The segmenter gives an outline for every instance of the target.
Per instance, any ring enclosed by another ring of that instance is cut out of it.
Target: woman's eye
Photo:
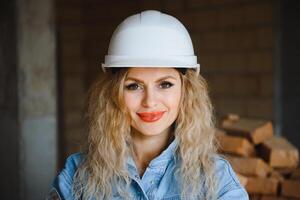
[[[166,81],[165,81],[160,84],[160,88],[165,89],[172,87],[174,84],[170,82]]]
[[[141,89],[141,86],[140,85],[136,83],[132,83],[132,84],[127,85],[124,87],[128,90],[136,90]]]

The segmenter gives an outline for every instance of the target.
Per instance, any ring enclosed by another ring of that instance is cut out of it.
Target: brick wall
[[[199,56],[202,67],[202,73],[208,80],[214,105],[218,116],[222,116],[229,112],[235,112],[245,116],[273,119],[273,68],[272,57],[275,43],[274,20],[274,3],[271,1],[225,1],[199,1],[194,1],[190,0],[187,4],[191,11],[183,14],[183,22],[188,26],[195,44],[196,52]]]
[[[198,55],[202,74],[208,81],[212,100],[215,107],[217,116],[221,117],[228,112],[234,112],[244,116],[273,119],[273,73],[273,55],[275,44],[275,33],[274,29],[275,21],[274,12],[275,2],[270,0],[228,0],[224,1],[212,0],[119,0],[108,1],[88,0],[57,0],[56,4],[57,8],[58,52],[59,58],[58,62],[60,77],[60,85],[61,93],[60,97],[61,107],[60,111],[61,121],[61,149],[64,157],[73,152],[78,150],[84,131],[82,120],[83,102],[89,86],[96,76],[102,74],[100,66],[108,47],[110,37],[114,29],[125,17],[147,9],[157,9],[175,16],[185,24],[192,37],[196,54]]]

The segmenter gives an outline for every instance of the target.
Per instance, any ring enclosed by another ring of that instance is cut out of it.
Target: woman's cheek
[[[175,91],[171,94],[167,95],[164,96],[164,100],[166,103],[168,105],[173,108],[177,108],[179,106],[181,95],[181,93],[177,91]]]
[[[139,95],[137,95],[132,93],[128,93],[124,95],[125,103],[125,104],[128,110],[132,112],[134,110],[138,108],[139,104]]]

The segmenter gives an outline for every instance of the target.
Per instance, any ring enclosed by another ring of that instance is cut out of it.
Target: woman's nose
[[[142,103],[142,107],[143,106],[147,108],[151,108],[156,106],[157,102],[157,96],[154,89],[150,88],[147,88],[145,91]]]

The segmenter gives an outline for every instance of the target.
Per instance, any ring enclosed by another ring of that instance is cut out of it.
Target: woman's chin
[[[153,128],[149,128],[145,129],[146,128],[140,129],[134,128],[135,130],[134,129],[135,134],[137,134],[141,136],[147,137],[158,136],[167,134],[167,133],[169,129],[170,128],[158,128],[160,127],[155,128],[151,127]]]

